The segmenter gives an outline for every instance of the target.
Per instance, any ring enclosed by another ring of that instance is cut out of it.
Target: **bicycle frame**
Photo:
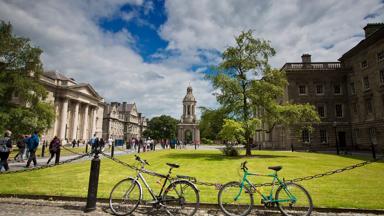
[[[166,185],[169,179],[171,172],[170,172],[166,175],[163,176],[165,179],[160,191],[157,197],[155,193],[149,185],[144,177],[141,173],[141,169],[137,174],[136,179],[137,182],[140,179],[144,184],[144,185],[152,197],[155,201],[160,201],[162,193],[163,193],[164,188]]]
[[[236,197],[234,199],[235,201],[238,200],[245,185],[245,183],[247,183],[249,187],[255,191],[262,197],[262,201],[265,203],[270,203],[291,202],[296,202],[296,197],[293,195],[291,193],[286,186],[285,182],[279,179],[276,171],[272,174],[263,174],[251,173],[244,169],[244,173],[243,178],[240,185],[240,190]],[[269,177],[273,178],[272,183],[272,187],[270,191],[269,195],[265,195],[260,192],[247,178],[249,176],[258,176]],[[289,199],[280,199],[278,200],[274,199],[273,194],[276,183],[278,184],[276,185],[281,185],[289,197]]]

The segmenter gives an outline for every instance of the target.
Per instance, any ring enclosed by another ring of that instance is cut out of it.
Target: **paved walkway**
[[[63,216],[78,215],[97,216],[112,215],[107,203],[98,203],[97,209],[95,211],[88,213],[84,213],[85,202],[65,201],[32,200],[30,199],[6,198],[0,198],[0,216],[13,216],[30,215],[45,216],[58,215]],[[137,216],[152,215],[168,215],[163,210],[154,210],[148,207],[140,207],[132,214]],[[341,213],[324,213],[314,212],[310,215],[317,216],[374,216],[378,214],[354,213],[349,212]],[[195,216],[223,216],[220,210],[216,208],[210,209],[199,209]],[[280,216],[281,214],[277,211],[257,210],[253,210],[250,215],[271,216]]]

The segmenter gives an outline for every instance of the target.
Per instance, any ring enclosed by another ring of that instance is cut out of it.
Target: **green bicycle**
[[[295,183],[290,182],[286,182],[278,177],[277,172],[283,168],[280,166],[276,166],[268,167],[269,169],[274,170],[274,174],[263,174],[249,173],[246,165],[247,161],[246,161],[241,164],[241,168],[243,171],[243,177],[241,182],[229,182],[222,186],[218,194],[218,202],[221,209],[226,215],[233,216],[244,216],[250,213],[254,204],[253,194],[256,192],[261,196],[261,203],[268,208],[276,206],[284,216],[289,216],[298,215],[309,216],[313,209],[313,203],[310,195],[305,188]],[[261,193],[247,178],[249,176],[263,176],[272,177],[272,187],[270,193],[266,195]],[[273,192],[276,184],[278,187],[273,197]]]

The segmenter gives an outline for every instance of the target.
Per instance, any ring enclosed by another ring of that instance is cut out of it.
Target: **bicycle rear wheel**
[[[218,200],[219,206],[224,213],[229,216],[244,216],[249,214],[253,206],[253,195],[249,188],[245,186],[241,189],[239,182],[229,182],[222,186],[218,194]],[[235,200],[236,196],[238,198]]]
[[[117,215],[126,215],[130,214],[136,209],[139,204],[141,199],[142,199],[142,190],[141,186],[138,181],[132,178],[128,178],[122,180],[115,185],[110,194],[109,203],[109,205],[113,213]]]
[[[199,193],[195,185],[188,181],[183,180],[179,180],[171,183],[165,191],[161,202],[165,205],[167,213],[171,215],[183,215],[190,216],[194,215],[199,207]]]
[[[284,185],[280,185],[276,192],[275,199],[281,202],[277,202],[277,206],[283,215],[288,216],[309,216],[313,209],[313,203],[311,198],[307,190],[303,187],[295,183],[288,183]]]

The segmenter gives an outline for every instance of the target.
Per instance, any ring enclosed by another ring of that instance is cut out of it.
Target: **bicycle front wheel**
[[[167,188],[164,193],[162,201],[166,208],[167,213],[171,215],[183,215],[190,216],[194,215],[199,207],[199,193],[195,185],[188,181],[180,180],[171,183]]]
[[[109,205],[113,213],[117,215],[126,215],[130,214],[136,209],[139,204],[141,199],[142,199],[142,190],[141,186],[138,181],[132,178],[126,178],[128,179],[124,179],[116,184],[112,190],[110,194],[109,203]]]
[[[218,194],[218,200],[219,206],[224,213],[229,216],[244,216],[249,214],[253,206],[253,195],[249,188],[244,185],[241,189],[241,184],[238,182],[229,182],[222,186]]]
[[[275,197],[277,201],[277,206],[283,215],[288,216],[309,216],[313,209],[313,203],[311,198],[307,190],[303,187],[295,183],[289,183],[282,185],[277,189]]]

